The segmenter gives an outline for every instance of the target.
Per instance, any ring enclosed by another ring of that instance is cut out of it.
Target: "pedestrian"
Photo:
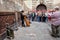
[[[27,16],[29,20],[31,19],[31,15],[29,11],[28,12]]]
[[[37,21],[40,22],[41,22],[41,12],[38,12],[37,15]]]
[[[52,24],[51,22],[52,34],[52,36],[56,37],[60,37],[60,35],[57,34],[59,34],[59,30],[58,29],[60,25],[60,12],[58,6],[57,8],[56,6],[55,11],[51,16],[52,19],[51,20]]]
[[[36,16],[35,12],[32,12],[31,16],[32,14],[32,21],[34,21]]]
[[[41,16],[42,20],[40,21],[45,22],[46,19],[45,14],[46,13],[42,13],[42,18]]]
[[[45,22],[49,21],[48,20],[48,13],[46,11],[45,15],[46,19]]]

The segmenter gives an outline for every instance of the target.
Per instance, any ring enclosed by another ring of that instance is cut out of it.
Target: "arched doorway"
[[[40,11],[46,10],[47,10],[47,9],[46,5],[42,4],[39,4],[36,8],[37,11],[42,10]]]
[[[38,16],[40,11],[41,13],[40,12],[41,17],[40,15],[41,19],[40,17],[41,21],[41,22],[45,22],[46,20],[45,11],[46,13],[47,9],[46,5],[42,4],[40,4],[36,7],[36,11],[38,11]]]

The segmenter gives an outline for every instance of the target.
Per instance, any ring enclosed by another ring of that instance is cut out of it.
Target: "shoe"
[[[27,27],[24,25],[22,25],[22,27]]]
[[[56,38],[57,36],[53,34],[51,34],[51,36]]]
[[[60,37],[59,35],[58,35],[57,36],[59,39]]]
[[[11,40],[10,36],[9,38],[8,36],[7,39]]]

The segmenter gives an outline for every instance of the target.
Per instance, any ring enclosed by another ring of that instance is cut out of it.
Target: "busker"
[[[52,20],[51,18],[52,24],[51,22],[52,34],[50,34],[54,37],[60,37],[58,34],[59,34],[59,30],[58,29],[60,25],[60,12],[58,6],[57,8],[56,6],[55,11],[51,16]]]
[[[24,20],[24,14],[23,16],[24,11],[21,11],[20,16],[21,16],[22,26],[23,27],[25,27]]]
[[[28,14],[27,16],[28,11],[26,11],[23,13],[24,17],[24,21],[26,26],[29,27],[30,26],[30,22],[28,18]]]

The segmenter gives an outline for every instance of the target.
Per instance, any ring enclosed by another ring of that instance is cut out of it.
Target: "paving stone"
[[[37,22],[32,22],[31,26],[29,27],[19,27],[19,30],[14,32],[15,34],[15,38],[12,40],[60,40],[60,38],[55,38],[50,35],[49,30],[51,30],[51,26],[46,23],[39,22],[41,23]]]

